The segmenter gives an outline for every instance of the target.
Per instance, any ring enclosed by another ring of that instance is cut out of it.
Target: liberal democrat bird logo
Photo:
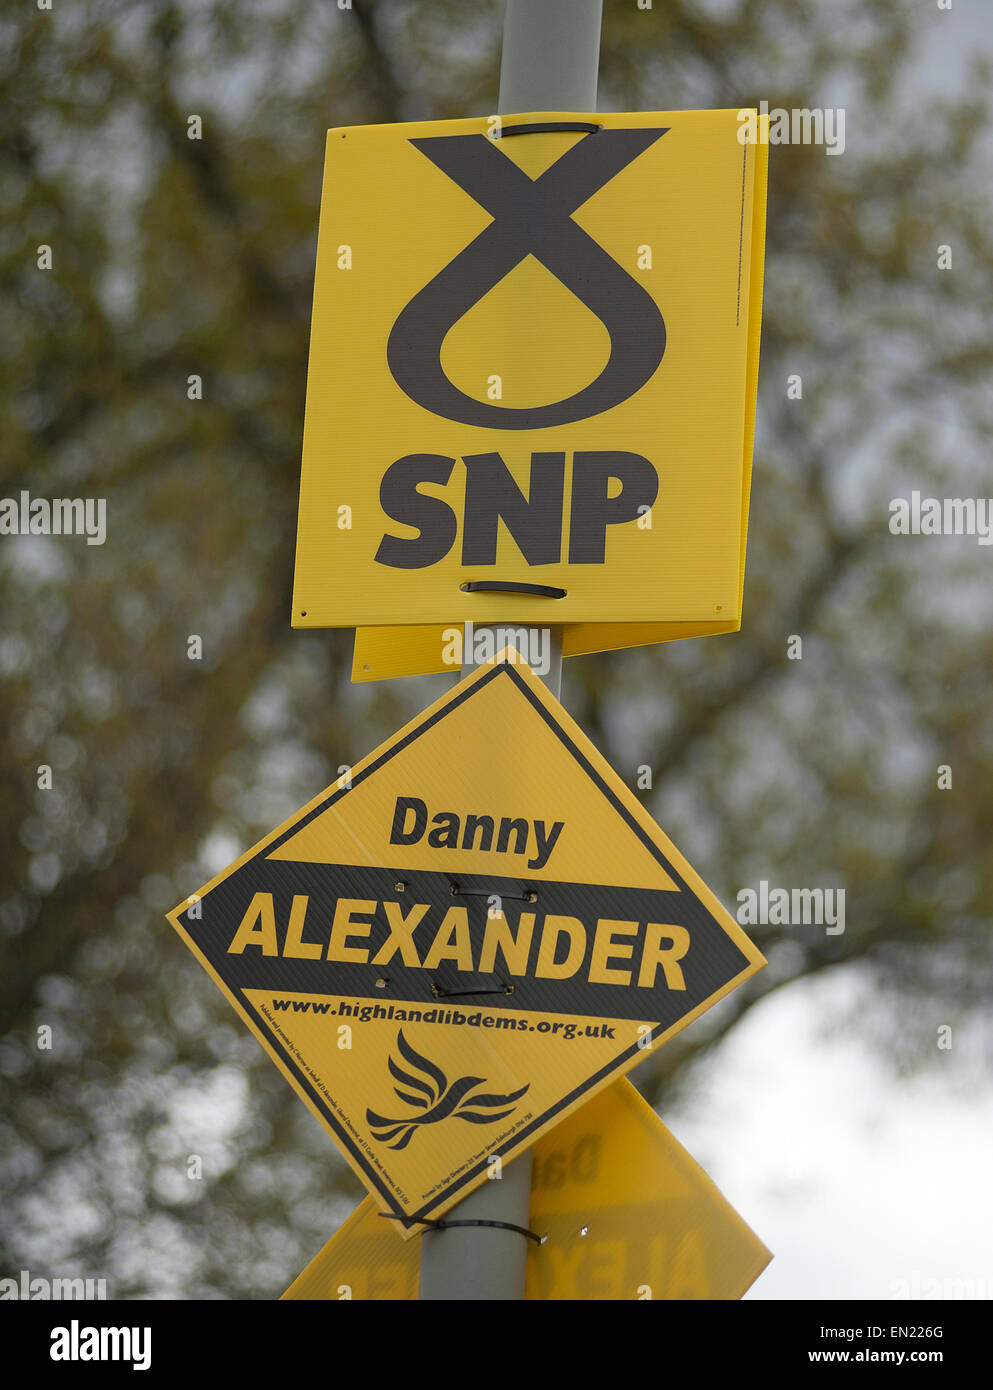
[[[423,1113],[400,1119],[388,1119],[367,1108],[366,1118],[377,1140],[396,1150],[406,1148],[418,1127],[437,1123],[451,1116],[475,1124],[490,1124],[502,1120],[512,1113],[515,1104],[529,1088],[529,1084],[510,1094],[471,1093],[474,1087],[485,1083],[485,1078],[465,1076],[451,1083],[440,1068],[414,1050],[404,1037],[401,1029],[397,1039],[397,1051],[410,1070],[405,1070],[391,1056],[388,1061],[389,1072],[408,1090],[395,1085],[395,1094],[408,1105]]]

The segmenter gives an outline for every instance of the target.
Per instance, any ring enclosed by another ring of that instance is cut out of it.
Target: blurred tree
[[[5,225],[0,233],[3,493],[107,498],[107,545],[2,537],[0,879],[0,1180],[5,1200],[1,1268],[106,1276],[112,1295],[269,1296],[279,1292],[360,1197],[358,1183],[167,926],[161,914],[437,694],[440,679],[350,687],[348,635],[291,633],[288,606],[324,128],[336,124],[488,113],[496,102],[501,7],[428,0],[229,4],[224,0],[95,0],[86,6],[19,7],[0,16]],[[961,497],[989,493],[991,223],[984,160],[989,72],[980,68],[953,101],[914,99],[931,17],[895,1],[667,0],[650,10],[607,0],[600,84],[603,109],[845,103],[849,120],[844,158],[807,146],[773,149],[764,343],[744,631],[732,637],[572,661],[564,701],[632,786],[641,765],[654,769],[645,802],[726,903],[757,881],[847,889],[846,933],[757,927],[770,968],[640,1068],[635,1078],[655,1102],[672,1097],[691,1063],[771,992],[832,968],[857,968],[876,1004],[858,1023],[904,1067],[933,1056],[936,1024],[956,1022],[988,992],[993,744],[987,697],[993,625],[985,552],[971,539],[892,538],[887,503],[913,488]],[[954,248],[954,271],[937,269],[938,244]],[[803,401],[787,399],[788,375],[802,375]],[[937,790],[938,764],[953,768],[953,789]],[[803,637],[803,660],[786,659],[792,634]],[[36,268],[41,244],[52,246],[53,269]],[[37,1047],[38,1026],[53,1027],[52,1050]],[[39,766],[52,767],[52,790],[38,789]],[[202,637],[203,659],[187,658],[192,634]]]

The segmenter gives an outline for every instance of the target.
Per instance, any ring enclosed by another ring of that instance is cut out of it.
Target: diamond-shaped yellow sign
[[[311,1109],[324,1123],[382,1208],[404,1218],[438,1215],[484,1179],[491,1154],[509,1160],[762,966],[764,959],[553,696],[526,666],[503,660],[465,679],[169,916],[170,920]]]
[[[626,1079],[607,1088],[534,1145],[529,1226],[543,1243],[527,1242],[526,1298],[537,1300],[671,1300],[740,1298],[766,1266],[772,1256]],[[418,1297],[420,1243],[401,1241],[371,1200],[365,1200],[282,1296],[291,1300],[394,1300]],[[478,1231],[480,1258],[486,1259],[487,1230]]]

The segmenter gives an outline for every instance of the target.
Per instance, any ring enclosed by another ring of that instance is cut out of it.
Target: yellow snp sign
[[[170,915],[173,924],[305,1101],[326,1126],[381,1207],[403,1219],[439,1214],[485,1178],[491,1154],[508,1160],[760,968],[764,959],[551,694],[526,666],[500,660],[460,683]]]
[[[529,1228],[544,1241],[527,1245],[526,1298],[536,1300],[691,1300],[740,1298],[769,1263],[771,1254],[628,1082],[621,1079],[539,1140],[534,1149]],[[282,1296],[288,1300],[397,1300],[418,1298],[420,1243],[401,1241],[369,1198],[364,1201]]]
[[[357,677],[442,668],[442,630],[448,624],[509,622],[565,625],[566,653],[735,629],[740,621],[759,331],[767,146],[742,142],[746,128],[733,110],[577,117],[575,113],[334,129],[328,133],[310,354],[293,607],[294,626],[379,626],[392,631],[358,635]],[[395,650],[398,623],[420,633]]]

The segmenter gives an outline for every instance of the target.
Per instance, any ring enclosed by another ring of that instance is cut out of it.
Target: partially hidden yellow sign
[[[461,682],[170,915],[174,925],[291,1083],[330,1132],[381,1208],[405,1219],[439,1214],[485,1178],[491,1154],[508,1161],[761,967],[764,959],[553,696],[526,666],[500,660]]]
[[[535,1143],[529,1227],[542,1243],[527,1242],[526,1298],[536,1300],[691,1300],[740,1298],[767,1265],[772,1256],[630,1084],[621,1079]],[[402,1242],[371,1200],[366,1198],[282,1296],[289,1300],[404,1300],[418,1297],[420,1242]],[[486,1259],[485,1243],[492,1233],[479,1230],[480,1258]]]
[[[356,678],[441,669],[441,630],[449,624],[511,622],[564,625],[566,653],[736,629],[740,622],[759,336],[767,147],[744,141],[737,111],[606,114],[557,113],[336,129],[328,134],[311,340],[293,607],[294,626],[415,627],[422,636],[390,659],[391,633],[357,635]]]

